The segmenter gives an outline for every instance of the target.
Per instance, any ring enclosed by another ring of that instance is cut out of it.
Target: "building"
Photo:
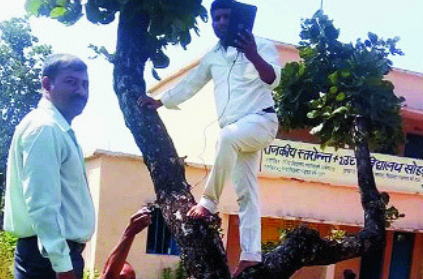
[[[357,232],[363,226],[363,213],[356,184],[354,160],[350,150],[319,149],[316,138],[309,135],[307,131],[295,131],[289,134],[280,133],[277,140],[263,152],[259,177],[262,209],[262,241],[266,243],[277,241],[281,231],[305,223],[316,229],[324,236],[334,231]],[[391,201],[406,217],[396,221],[388,230],[386,250],[380,253],[327,266],[306,267],[294,274],[293,278],[322,279],[338,279],[346,268],[352,269],[362,279],[414,279],[423,278],[423,217],[421,211],[423,201],[423,74],[396,69],[387,76],[395,85],[396,94],[407,98],[402,113],[407,142],[396,155],[374,154],[374,169],[378,188],[391,194]],[[98,150],[86,158],[90,185],[98,214],[96,233],[86,250],[87,266],[101,269],[108,254],[116,243],[131,214],[144,204],[154,202],[155,196],[150,177],[141,157]],[[186,178],[193,187],[193,193],[198,199],[202,192],[206,175],[212,161],[218,128],[213,103],[212,85],[208,84],[194,97],[180,106],[182,110],[176,111],[161,109],[160,114],[174,142],[180,156],[187,156]],[[173,267],[179,260],[175,244],[165,227],[158,212],[154,224],[149,230],[141,233],[135,241],[129,259],[141,278],[158,278],[162,268]],[[228,254],[229,263],[233,268],[238,260],[239,253],[237,208],[234,191],[228,185],[221,196],[220,211],[223,219],[224,241]],[[175,85],[198,64],[198,60],[151,88],[152,95],[156,95]],[[295,46],[277,43],[282,63],[299,60]]]

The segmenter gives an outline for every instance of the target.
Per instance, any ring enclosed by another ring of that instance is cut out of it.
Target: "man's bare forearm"
[[[120,273],[125,263],[129,253],[131,247],[135,237],[135,235],[127,228],[122,235],[118,243],[109,256],[107,260],[104,268],[103,273],[100,279],[115,279],[119,278]]]
[[[275,80],[276,79],[276,75],[272,66],[268,63],[257,53],[257,54],[253,56],[250,60],[256,69],[259,74],[261,80],[268,84],[272,84]]]

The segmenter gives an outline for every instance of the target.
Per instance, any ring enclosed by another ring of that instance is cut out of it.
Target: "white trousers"
[[[211,212],[215,214],[219,199],[226,181],[231,177],[237,196],[237,202],[239,206],[241,255],[240,260],[256,261],[261,262],[261,215],[259,202],[258,183],[257,175],[259,168],[259,151],[264,148],[273,141],[276,135],[278,127],[278,121],[275,113],[264,113],[260,114],[252,114],[248,115],[234,123],[226,126],[221,129],[217,147],[216,157],[202,197],[199,203]]]

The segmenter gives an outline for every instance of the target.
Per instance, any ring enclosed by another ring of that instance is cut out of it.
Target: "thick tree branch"
[[[185,178],[184,167],[178,157],[173,143],[156,111],[147,109],[139,110],[136,101],[141,94],[145,94],[145,84],[143,77],[145,64],[149,56],[147,27],[149,20],[147,16],[140,13],[138,1],[130,1],[121,12],[118,30],[118,40],[114,72],[114,86],[126,124],[131,131],[137,144],[140,149],[153,181],[156,192],[158,204],[171,231],[177,240],[181,251],[181,257],[191,275],[197,278],[230,278],[226,257],[222,242],[216,226],[209,222],[188,220],[186,214],[195,202]],[[217,224],[219,219],[214,218]]]

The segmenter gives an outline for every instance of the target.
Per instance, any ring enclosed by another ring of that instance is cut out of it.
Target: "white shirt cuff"
[[[282,68],[279,66],[273,64],[269,64],[273,67],[275,74],[275,79],[271,85],[270,83],[270,87],[272,90],[274,89],[279,85],[281,77],[281,72]]]
[[[170,109],[174,109],[179,110],[181,109],[173,102],[172,101],[171,95],[169,91],[167,91],[161,96],[160,100],[166,108]]]
[[[210,213],[214,214],[216,212],[217,206],[213,201],[208,199],[204,197],[202,197],[199,202],[198,204],[202,206],[207,209]]]
[[[73,270],[73,267],[71,259],[69,255],[63,255],[65,256],[49,257],[49,259],[52,265],[53,270],[57,273],[62,272],[67,272]]]

